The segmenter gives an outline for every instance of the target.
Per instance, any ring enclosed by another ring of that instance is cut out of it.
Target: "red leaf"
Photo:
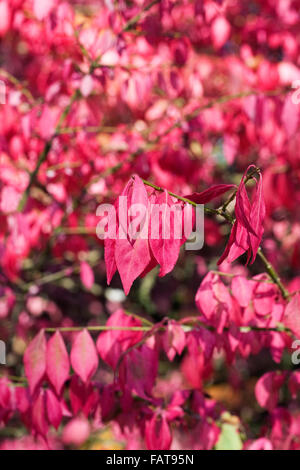
[[[127,354],[125,356],[121,363],[119,371],[120,385],[123,390],[130,390],[134,392],[139,396],[147,400],[151,394],[151,392],[156,378],[158,367],[158,361],[157,352],[146,345],[142,345],[139,349],[134,349]]]
[[[62,387],[69,376],[70,363],[68,355],[63,338],[58,330],[51,338],[48,343],[47,348],[47,375],[57,394],[60,395]]]
[[[32,424],[35,431],[45,437],[47,435],[48,429],[48,425],[46,413],[45,400],[45,390],[40,389],[38,394],[33,404],[32,409]]]
[[[24,361],[25,373],[28,379],[31,394],[33,394],[37,386],[43,378],[46,371],[46,351],[47,345],[44,331],[42,329],[35,337],[31,342],[27,348],[24,355]]]
[[[96,349],[93,341],[88,331],[85,329],[76,335],[71,352],[71,363],[73,368],[77,375],[81,378],[84,383],[88,382],[93,375],[97,369],[98,365],[98,358]]]
[[[94,389],[91,383],[85,385],[78,376],[74,375],[72,378],[70,385],[70,399],[72,410],[74,415],[78,414],[79,412],[83,412],[87,418],[94,410],[99,402],[99,398],[98,391]]]

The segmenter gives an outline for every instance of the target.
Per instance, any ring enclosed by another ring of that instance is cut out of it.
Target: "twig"
[[[278,274],[275,269],[265,256],[261,248],[260,246],[257,253],[264,265],[268,273],[273,280],[274,282],[279,288],[283,297],[286,301],[290,299],[290,294],[288,290],[283,285],[279,275]]]
[[[282,283],[280,277],[273,266],[267,259],[263,253],[261,247],[258,250],[258,255],[262,261],[268,273],[274,282],[279,288],[282,295],[285,300],[290,300],[290,295],[289,293]],[[205,213],[218,215],[221,216],[231,224],[234,222],[234,218],[232,216],[226,209],[224,211],[223,207],[220,209],[209,209],[211,208],[204,208]],[[195,202],[188,199],[175,194],[175,193],[167,191],[169,195],[178,199],[195,207],[198,205]],[[164,191],[164,189],[148,181],[143,180],[144,184],[149,186],[159,191]],[[253,173],[247,176],[247,180],[253,177]],[[255,172],[257,172],[260,170],[256,167]]]
[[[140,20],[141,19],[143,14],[152,8],[152,6],[156,5],[156,4],[160,3],[160,0],[153,0],[153,1],[143,8],[142,11],[135,16],[126,23],[122,30],[123,32],[127,32],[131,30]]]

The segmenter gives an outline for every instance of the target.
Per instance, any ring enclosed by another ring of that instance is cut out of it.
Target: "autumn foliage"
[[[98,0],[0,0],[0,102],[0,339],[6,347],[5,364],[0,366],[0,449],[128,449],[133,450],[300,449],[300,352],[300,235],[299,89],[300,81],[300,0]],[[199,250],[184,249],[198,218],[197,206],[204,205],[204,246]],[[145,209],[136,229],[143,228],[135,237],[133,210],[137,204]],[[106,229],[98,207],[112,208],[105,217]],[[159,218],[155,212],[156,204],[164,208]],[[175,235],[180,226],[185,235]]]

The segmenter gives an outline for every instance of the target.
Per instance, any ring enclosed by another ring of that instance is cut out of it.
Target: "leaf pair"
[[[160,268],[159,276],[164,276],[173,270],[179,256],[180,248],[192,232],[195,216],[192,205],[182,202],[171,196],[166,190],[160,191],[151,189],[148,194],[143,181],[135,174],[128,183],[114,206],[117,213],[117,217],[108,216],[109,233],[116,233],[116,237],[109,236],[105,241],[105,260],[107,272],[107,281],[109,285],[117,269],[119,273],[126,296],[136,278],[144,276],[158,264]],[[236,186],[220,184],[212,187],[201,193],[194,193],[185,197],[197,204],[204,204],[225,193]],[[131,208],[138,204],[145,209],[144,218],[138,213],[134,227],[141,226],[138,237],[132,238],[129,224]],[[124,209],[124,198],[126,198],[127,205]],[[115,225],[115,230],[111,230],[111,225]],[[128,212],[124,218],[124,210]]]
[[[47,343],[45,333],[42,329],[31,342],[25,352],[24,359],[25,372],[28,379],[30,392],[33,395],[37,388],[42,382],[46,376],[53,387],[57,395],[60,396],[63,386],[69,377],[70,369],[70,363],[75,372],[81,379],[84,383],[88,382],[95,372],[98,366],[98,355],[93,341],[88,331],[84,329],[76,335],[72,345],[70,359],[61,333],[57,330]]]

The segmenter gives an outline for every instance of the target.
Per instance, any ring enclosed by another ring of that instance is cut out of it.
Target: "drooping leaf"
[[[232,184],[218,184],[220,185],[215,185],[202,192],[198,193],[195,193],[185,196],[184,197],[198,204],[205,204],[222,195],[230,190],[236,188],[236,185]]]
[[[172,271],[177,261],[180,252],[181,240],[178,235],[176,238],[175,227],[181,222],[177,219],[181,217],[181,211],[180,213],[176,211],[176,205],[175,205],[166,190],[157,197],[151,213],[151,227],[150,244],[152,252],[160,267],[159,277],[161,277]],[[158,227],[153,227],[155,223]]]

